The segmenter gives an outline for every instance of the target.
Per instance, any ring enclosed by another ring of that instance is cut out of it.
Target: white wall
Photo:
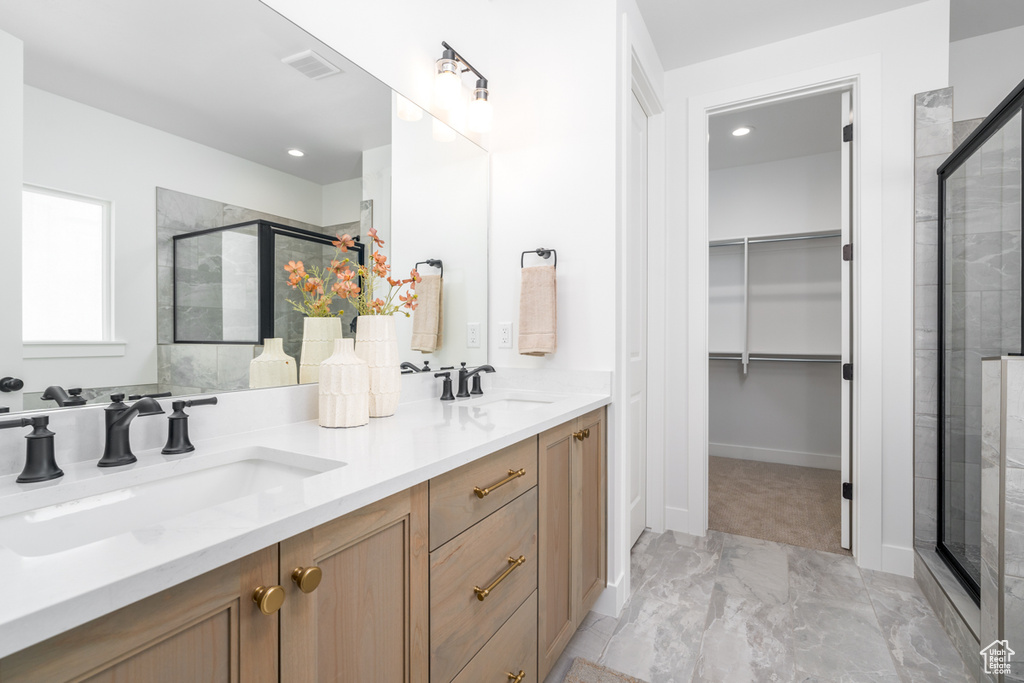
[[[665,73],[669,132],[668,186],[676,190],[669,195],[668,262],[700,264],[700,254],[690,254],[689,235],[701,233],[701,226],[689,225],[690,215],[703,216],[704,196],[688,196],[691,189],[705,188],[703,179],[691,178],[691,158],[706,158],[704,150],[690,150],[690,145],[706,141],[704,120],[691,120],[691,103],[723,103],[841,78],[860,76],[856,117],[856,148],[862,151],[855,178],[858,218],[856,271],[860,296],[854,359],[859,363],[855,389],[859,420],[856,443],[863,468],[858,494],[859,544],[855,551],[861,566],[911,574],[913,565],[912,541],[913,353],[913,94],[947,85],[949,0],[930,0],[910,7]],[[690,458],[703,453],[702,428],[691,423],[689,443],[669,443],[666,490],[669,515],[673,527],[690,529],[690,519],[704,519],[704,510],[688,509],[704,484],[693,480],[693,471],[703,474],[703,465],[693,468]],[[702,387],[705,363],[689,350],[704,342],[690,334],[688,320],[701,323],[693,329],[703,329],[704,302],[688,296],[670,319],[666,336],[690,362],[670,365],[667,380],[671,387]],[[688,391],[677,391],[667,396],[668,421],[703,419],[701,405],[691,405]],[[685,284],[703,297],[702,266]]]
[[[718,169],[711,172],[709,188],[709,239],[716,240],[737,237],[839,230],[840,172],[840,155],[839,151],[757,164]]]
[[[373,201],[372,225],[378,230],[378,235],[386,244],[383,250],[385,254],[390,255],[392,236],[391,228],[392,196],[392,144],[363,151],[363,183],[361,199]]]
[[[31,359],[25,361],[26,391],[40,391],[51,383],[67,386],[101,386],[157,382],[156,327],[156,186],[320,225],[323,204],[321,186],[32,87],[25,86],[24,179],[27,183],[113,201],[113,236],[114,338],[127,343],[125,357],[80,359]],[[60,281],[73,281],[73,274],[57,276]],[[20,229],[20,218],[4,223]]]
[[[360,221],[360,203],[363,198],[362,178],[356,178],[326,185],[322,187],[322,225],[333,225]]]
[[[1000,31],[950,43],[949,50],[949,85],[954,88],[954,120],[958,121],[986,117],[1024,78],[1024,25]]]
[[[0,156],[0,251],[8,254],[21,255],[21,194],[23,167],[23,43],[18,39],[0,30],[0,148],[3,152]],[[24,378],[22,363],[22,309],[20,295],[10,293],[20,293],[22,277],[20,258],[8,258],[0,270],[0,292],[4,322],[0,327],[0,377],[9,376]],[[22,408],[22,393],[0,393],[0,407],[10,407],[14,412]]]

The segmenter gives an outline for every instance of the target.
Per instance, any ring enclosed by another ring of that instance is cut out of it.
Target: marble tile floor
[[[632,594],[618,619],[590,612],[545,681],[560,683],[576,657],[583,657],[652,683],[687,682],[755,683],[760,681],[937,683],[947,681],[970,682],[972,677],[913,579],[858,568],[851,557],[712,531],[702,538],[671,531],[658,535],[645,531],[632,551]]]

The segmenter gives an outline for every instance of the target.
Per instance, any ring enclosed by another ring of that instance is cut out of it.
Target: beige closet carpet
[[[847,555],[849,551],[840,547],[840,475],[838,471],[711,456],[709,460],[709,528],[728,533]]]

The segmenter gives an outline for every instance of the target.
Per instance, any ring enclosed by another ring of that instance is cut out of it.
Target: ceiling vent
[[[311,50],[307,50],[282,59],[282,62],[291,66],[306,76],[311,79],[321,79],[335,74],[342,73],[341,69],[328,61],[322,56]]]

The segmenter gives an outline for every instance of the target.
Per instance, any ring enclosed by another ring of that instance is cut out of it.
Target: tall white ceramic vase
[[[250,362],[249,375],[249,389],[295,385],[298,367],[294,359],[286,354],[283,350],[283,340],[279,338],[269,338],[264,340],[264,347],[262,353]]]
[[[369,423],[369,370],[365,361],[355,355],[353,339],[337,338],[334,343],[333,354],[321,363],[319,377],[319,426],[332,428],[361,426]]]
[[[334,340],[342,337],[341,318],[333,317],[306,317],[304,321],[303,338],[300,354],[299,384],[317,383],[319,376],[320,364],[333,353],[334,345]]]
[[[386,417],[394,414],[399,402],[401,386],[401,376],[394,316],[360,315],[357,319],[357,329],[355,345],[355,354],[366,361],[369,368],[370,417]]]

